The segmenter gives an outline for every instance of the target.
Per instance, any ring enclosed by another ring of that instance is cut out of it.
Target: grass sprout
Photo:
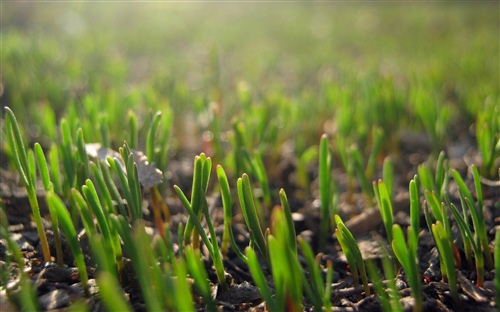
[[[99,293],[101,300],[103,300],[104,304],[109,311],[132,311],[132,307],[130,305],[124,297],[122,292],[117,281],[113,275],[105,271],[100,271],[96,279],[97,283],[99,287]]]
[[[35,143],[34,148],[34,153],[35,153],[42,181],[45,191],[48,192],[53,191],[53,185],[50,180],[50,176],[46,159],[41,146],[39,143]],[[54,240],[56,251],[56,260],[59,266],[63,267],[63,257],[61,241],[60,237],[58,223],[57,214],[49,205],[52,228],[54,236]]]
[[[327,310],[331,310],[331,301],[330,297],[331,293],[331,287],[333,276],[333,263],[330,261],[327,262],[327,269],[326,280],[324,281],[320,272],[320,256],[315,257],[309,244],[303,239],[299,237],[298,241],[307,264],[308,271],[310,274],[310,283],[305,282],[305,290],[310,300],[312,301],[315,311],[322,311],[323,307]]]
[[[387,237],[389,242],[392,242],[392,238],[393,216],[392,201],[387,187],[383,180],[379,180],[378,183],[373,182],[373,189],[375,194],[376,200],[380,208],[381,217],[386,231]]]
[[[382,311],[404,311],[399,301],[400,297],[399,293],[396,287],[395,276],[393,263],[386,253],[381,259],[385,276],[386,285],[384,285],[384,278],[377,271],[376,265],[371,261],[367,261],[367,267],[369,275],[373,283],[374,288],[377,296],[380,301],[382,307]]]
[[[247,225],[250,233],[251,240],[251,244],[257,247],[265,258],[269,260],[267,245],[264,236],[257,214],[257,212],[253,194],[249,178],[247,174],[243,174],[242,177],[237,180],[237,185],[238,195],[242,211]]]
[[[138,220],[133,223],[131,228],[126,218],[120,215],[115,215],[110,215],[111,219],[118,231],[130,258],[135,272],[136,272],[138,280],[145,303],[148,310],[157,311],[164,309],[164,303],[158,296],[158,289],[154,289],[152,285],[156,285],[156,279],[161,277],[153,273],[153,267],[150,267],[152,253],[149,246],[149,241],[142,225],[142,221]]]
[[[459,189],[461,202],[464,206],[463,209],[467,208],[471,216],[478,242],[484,254],[485,261],[488,268],[494,268],[493,259],[490,250],[486,230],[486,226],[484,220],[482,200],[482,191],[477,168],[474,166],[471,167],[473,173],[474,183],[476,189],[477,205],[475,204],[471,194],[460,175],[456,170],[452,170],[453,177]]]
[[[201,260],[202,259],[199,250],[200,249],[194,250],[191,245],[187,245],[185,251],[186,259],[190,274],[193,276],[195,284],[200,292],[206,305],[209,311],[217,311],[216,307],[211,291],[210,286],[208,282],[208,276]]]
[[[495,162],[500,158],[500,124],[498,103],[487,106],[487,109],[480,113],[477,118],[476,125],[476,139],[477,145],[482,157],[481,173],[488,178],[494,178],[497,173],[497,166],[495,166]]]
[[[27,191],[30,204],[36,225],[38,234],[42,248],[43,256],[45,262],[51,262],[51,256],[49,247],[42,221],[38,200],[36,194],[36,173],[34,165],[29,165],[26,151],[19,126],[13,111],[9,108],[5,107],[6,116],[5,120],[6,124],[5,126],[9,143],[13,153],[15,166]]]
[[[457,309],[461,306],[461,303],[458,294],[457,280],[456,276],[454,259],[454,255],[449,235],[442,223],[438,221],[432,225],[432,233],[436,242],[436,245],[441,256],[441,266],[443,266],[445,274],[443,276],[444,281],[447,282],[450,288],[450,292]]]
[[[206,157],[205,154],[201,154],[195,157],[194,166],[195,164],[191,202],[189,202],[183,192],[178,186],[174,186],[176,192],[189,214],[189,218],[183,235],[185,245],[189,244],[191,235],[193,235],[192,243],[194,248],[199,248],[197,241],[198,234],[200,235],[212,258],[215,268],[218,280],[223,289],[228,289],[224,268],[222,261],[222,254],[216,239],[215,230],[209,215],[208,206],[205,193],[208,185],[208,181],[211,165],[211,159]],[[205,218],[210,235],[209,239],[201,223],[201,218],[202,214]],[[194,233],[193,229],[197,230]]]
[[[77,266],[82,286],[85,294],[89,296],[87,268],[86,267],[82,250],[78,240],[75,228],[71,219],[71,217],[67,209],[62,201],[59,196],[52,192],[47,192],[47,199],[48,203],[57,214],[59,220],[59,224],[64,232],[68,241],[71,251],[75,259],[75,262]]]
[[[422,311],[423,309],[422,302],[423,304],[423,299],[421,287],[421,280],[418,267],[417,254],[417,245],[415,245],[414,234],[413,228],[410,225],[407,230],[408,242],[406,244],[402,229],[398,224],[394,224],[392,229],[393,233],[392,249],[396,257],[403,267],[408,278],[413,296],[415,299],[414,311]]]
[[[332,188],[331,170],[332,166],[332,158],[328,143],[328,138],[325,133],[322,137],[320,142],[319,159],[319,169],[318,167],[320,198],[321,204],[320,211],[321,209],[320,240],[319,245],[322,250],[324,247],[326,242],[326,238],[329,234],[331,230],[330,229],[331,220],[334,214],[333,209],[334,211]]]
[[[337,228],[335,231],[336,236],[346,257],[350,267],[354,282],[355,287],[359,285],[358,278],[361,278],[364,288],[366,296],[370,296],[371,292],[368,283],[365,264],[360,250],[353,235],[347,228],[341,218],[337,215],[334,216]]]

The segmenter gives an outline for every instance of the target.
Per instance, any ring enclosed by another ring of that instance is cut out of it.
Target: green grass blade
[[[279,195],[285,218],[286,228],[286,232],[288,240],[288,246],[290,246],[294,255],[298,254],[297,253],[297,242],[296,233],[292,216],[285,191],[282,188],[279,192]]]
[[[76,231],[72,222],[71,217],[67,209],[62,201],[56,194],[52,192],[48,192],[47,195],[48,204],[53,207],[57,214],[59,221],[59,223],[65,234],[76,263],[78,270],[83,289],[86,295],[89,295],[88,282],[88,277],[85,263],[83,253],[78,240],[77,236]]]
[[[50,180],[50,176],[48,168],[47,162],[42,149],[39,143],[35,143],[34,148],[34,150],[38,165],[42,182],[46,191],[53,190],[53,188],[52,184]]]
[[[131,111],[129,111],[128,114],[128,122],[129,134],[127,142],[132,149],[137,149],[138,147],[138,123],[136,115]]]
[[[330,192],[331,166],[331,158],[329,150],[328,142],[328,138],[325,133],[321,139],[320,143],[319,160],[319,178],[319,184],[320,200],[321,204],[320,209],[321,213],[320,230],[320,237],[319,248],[322,249],[324,248],[326,242],[326,238],[330,232],[330,207],[332,196]]]
[[[410,203],[410,224],[415,231],[415,234],[413,238],[415,245],[418,245],[418,231],[420,228],[420,198],[418,190],[417,182],[418,176],[415,175],[414,179],[411,180],[409,185]]]
[[[385,182],[387,189],[388,194],[390,199],[394,198],[393,197],[394,181],[394,163],[391,157],[389,156],[384,159],[383,168],[383,179],[381,179]]]
[[[200,218],[201,210],[201,198],[203,175],[203,163],[205,159],[204,155],[200,155],[195,157],[194,164],[193,179],[191,193],[191,197],[190,206],[193,210],[196,218]],[[193,229],[194,225],[190,215],[187,221],[185,230],[184,235],[184,243],[187,244],[190,242],[191,236]]]
[[[375,195],[377,201],[379,206],[381,215],[386,232],[388,240],[388,242],[392,242],[392,237],[393,215],[393,211],[390,197],[385,182],[379,179],[378,183],[374,181],[373,184],[373,188]]]
[[[98,273],[96,280],[99,287],[99,296],[103,302],[105,306],[108,311],[132,311],[132,308],[123,295],[123,291],[120,291],[120,286],[118,282],[114,276],[108,272],[102,271]]]
[[[253,196],[249,179],[248,175],[244,174],[237,182],[238,195],[240,203],[245,219],[247,225],[250,231],[251,239],[257,246],[266,259],[268,259],[268,254],[264,237],[257,215]]]
[[[49,152],[50,172],[50,176],[55,192],[60,195],[64,192],[62,187],[60,170],[59,159],[59,152],[57,146],[58,145],[53,144],[52,145]]]
[[[270,287],[268,286],[266,278],[263,273],[254,250],[250,247],[247,247],[245,252],[248,259],[248,264],[250,272],[255,283],[258,288],[259,288],[260,292],[270,311],[281,311],[276,309],[277,308],[274,297],[272,299],[272,293]]]
[[[151,162],[153,162],[156,160],[155,145],[156,137],[161,121],[162,116],[161,112],[157,111],[153,117],[150,128],[148,134],[146,144],[146,155]]]
[[[46,262],[50,262],[51,258],[49,246],[43,225],[38,201],[36,193],[36,170],[34,162],[34,156],[32,153],[31,162],[28,158],[22,139],[20,130],[14,113],[6,106],[6,120],[5,118],[7,136],[11,148],[14,154],[14,161],[17,170],[27,190],[29,201],[35,221],[45,263]]]
[[[196,286],[200,292],[203,298],[204,302],[207,306],[208,311],[217,311],[216,306],[211,294],[210,286],[208,282],[208,276],[204,266],[201,260],[201,255],[198,250],[193,250],[192,246],[186,246],[185,253],[188,267],[190,273],[194,280]]]

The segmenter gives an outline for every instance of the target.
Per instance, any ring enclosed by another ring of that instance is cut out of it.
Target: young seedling
[[[429,207],[435,220],[440,222],[445,229],[446,229],[447,233],[452,233],[451,230],[450,220],[447,216],[447,205],[443,202],[439,203],[438,195],[434,192],[425,191],[425,195],[427,202],[426,210],[424,208],[424,213],[429,231],[431,231],[433,221],[430,213],[427,208]],[[458,268],[462,267],[461,266],[461,258],[457,248],[453,240],[451,235],[446,236],[450,239],[450,245],[451,243],[455,263]],[[446,272],[443,271],[443,267],[441,267],[442,272],[445,276]],[[435,242],[437,244],[436,239]]]
[[[408,278],[413,296],[415,300],[415,304],[413,308],[414,311],[422,311],[423,298],[421,288],[421,281],[418,267],[417,252],[417,247],[415,239],[413,238],[415,234],[413,229],[410,225],[407,230],[408,244],[406,243],[402,229],[398,224],[394,224],[392,228],[393,235],[392,248],[394,254],[403,267]]]
[[[137,166],[133,159],[133,155],[125,142],[124,147],[120,148],[120,153],[125,164],[125,170],[122,166],[119,160],[116,158],[107,157],[107,161],[110,166],[118,177],[123,194],[127,202],[129,216],[130,216],[132,220],[138,220],[142,218],[142,198],[138,176]]]
[[[138,220],[134,222],[131,230],[128,220],[121,215],[117,216],[112,214],[110,216],[111,220],[118,231],[129,256],[140,285],[141,290],[147,309],[153,311],[157,311],[164,310],[164,302],[158,296],[158,289],[163,283],[157,284],[157,279],[161,277],[152,270],[158,270],[158,267],[152,263],[152,252],[150,246],[150,240],[148,239],[143,227],[142,220]],[[151,268],[149,264],[153,265]]]
[[[312,163],[317,160],[319,156],[318,147],[317,145],[313,145],[306,149],[300,156],[298,162],[296,171],[297,173],[297,184],[300,190],[310,190],[310,183],[308,175],[308,166]]]
[[[91,180],[87,180],[85,185],[82,188],[82,193],[85,198],[97,221],[97,224],[103,237],[103,242],[107,251],[111,251],[110,255],[113,255],[115,260],[111,263],[115,262],[119,273],[123,267],[122,252],[120,241],[117,230],[111,222],[110,217],[110,211],[103,208],[101,204],[94,185]],[[83,205],[79,205],[80,209],[87,210]],[[85,227],[90,229],[93,226],[89,224]],[[87,219],[86,223],[88,223],[88,211],[87,214]],[[75,192],[74,196],[78,196]]]
[[[389,192],[384,181],[380,180],[377,182],[379,183],[373,182],[373,188],[377,203],[380,208],[381,217],[386,231],[387,237],[389,242],[392,242],[393,213],[392,203]]]
[[[462,238],[464,246],[464,250],[467,261],[471,264],[471,249],[474,251],[477,277],[476,285],[479,287],[483,287],[484,279],[484,258],[479,239],[478,235],[474,236],[464,218],[457,209],[454,204],[451,204],[450,207],[453,214],[458,225]]]
[[[241,259],[245,262],[249,261],[244,254],[240,250],[235,240],[234,235],[232,231],[232,204],[230,190],[228,181],[224,170],[222,166],[218,165],[217,168],[217,174],[219,182],[224,212],[224,228],[221,247],[221,252],[224,258],[226,257],[230,242],[233,247],[233,249],[240,259]]]
[[[393,198],[394,180],[394,163],[391,157],[387,156],[384,160],[383,167],[383,179],[381,179],[385,182],[388,194],[391,199]]]
[[[202,240],[209,251],[214,264],[218,280],[223,290],[228,288],[222,261],[222,255],[218,244],[216,238],[215,230],[209,214],[207,201],[205,193],[208,185],[208,180],[212,161],[203,154],[195,157],[195,164],[192,195],[190,203],[178,185],[173,187],[189,214],[189,218],[184,233],[184,244],[189,245],[192,229],[197,229],[194,233],[193,242],[196,242],[198,235],[201,236]],[[202,214],[204,216],[210,233],[210,240],[201,224]],[[198,248],[198,243],[192,246]]]
[[[362,190],[370,204],[372,204],[374,194],[369,182],[369,178],[366,174],[365,170],[363,166],[361,153],[356,145],[352,145],[349,151],[349,155],[348,157],[352,163],[353,170],[356,174]]]
[[[389,312],[395,311],[398,312],[402,312],[403,309],[399,301],[400,297],[399,293],[396,287],[395,275],[394,270],[394,266],[393,262],[389,257],[386,250],[384,250],[384,254],[381,259],[382,263],[383,270],[385,274],[385,279],[386,283],[384,286],[384,278],[377,271],[376,265],[371,261],[367,261],[367,268],[372,281],[377,296],[381,303],[382,311]]]
[[[448,129],[450,129],[449,124],[451,117],[451,110],[450,106],[440,105],[432,105],[432,108],[427,104],[435,102],[434,96],[425,91],[424,87],[420,86],[412,90],[410,97],[410,101],[414,109],[416,114],[421,121],[427,134],[429,137],[432,144],[432,152],[436,154],[444,145]]]
[[[254,198],[248,175],[244,173],[241,178],[238,179],[237,184],[238,195],[240,203],[244,218],[250,233],[251,245],[256,246],[264,256],[269,261],[268,251],[265,238],[261,228],[257,214],[256,207],[254,202]]]
[[[248,151],[244,150],[244,153],[252,171],[251,171],[255,176],[260,187],[261,187],[263,199],[265,207],[269,210],[271,209],[271,195],[268,180],[266,169],[263,162],[261,152],[256,152],[252,157]]]
[[[366,296],[370,296],[370,288],[368,282],[364,261],[360,250],[353,235],[347,228],[341,218],[337,215],[334,216],[337,228],[335,231],[336,236],[346,257],[350,267],[353,278],[354,284],[356,286],[360,285],[358,279],[360,276],[364,286],[365,294]]]
[[[165,239],[164,235],[164,224],[163,217],[167,223],[170,222],[170,213],[167,206],[164,202],[158,189],[158,185],[150,187],[151,204],[157,228],[163,239]],[[161,122],[161,112],[157,112],[154,116],[147,137],[146,154],[148,158],[154,165],[154,161],[157,157],[155,149],[157,132]],[[161,151],[166,150],[164,147]]]
[[[483,113],[478,116],[476,123],[476,140],[479,152],[481,153],[482,161],[481,171],[482,175],[488,178],[493,178],[497,174],[496,169],[495,162],[500,156],[500,118],[495,119],[495,116],[499,116],[500,111],[497,105],[493,105],[487,108]]]
[[[313,252],[307,241],[299,237],[298,240],[303,255],[306,261],[308,271],[310,275],[310,282],[307,282],[305,277],[303,277],[304,281],[305,290],[314,307],[315,311],[322,311],[323,307],[327,311],[331,311],[331,287],[333,279],[333,265],[332,261],[327,261],[327,269],[326,280],[324,281],[321,275],[320,268],[320,256],[314,257]]]
[[[471,168],[473,175],[477,199],[477,205],[475,205],[471,194],[460,175],[456,170],[452,170],[453,177],[458,186],[462,205],[464,205],[464,215],[466,214],[465,209],[467,208],[471,215],[475,233],[478,238],[478,241],[484,254],[484,258],[488,269],[494,267],[493,260],[489,247],[489,246],[484,219],[483,210],[482,191],[479,174],[477,169],[475,166],[471,166]]]
[[[125,312],[134,310],[132,308],[123,295],[123,291],[121,291],[120,286],[115,277],[107,271],[102,271],[98,273],[96,280],[97,284],[99,287],[99,296],[103,302],[108,311],[123,311]]]
[[[63,194],[63,190],[61,181],[59,152],[56,144],[52,144],[52,145],[49,151],[50,173],[50,179],[53,185],[54,190],[58,195],[62,195]]]
[[[192,187],[191,192],[191,200],[189,203],[189,207],[193,210],[195,217],[194,219],[200,219],[203,213],[202,206],[202,197],[207,190],[212,164],[211,159],[203,153],[195,157]],[[189,216],[184,233],[184,243],[188,245],[193,235],[193,244],[197,244],[198,237],[197,232],[193,233],[194,224],[193,217]],[[180,188],[173,186],[181,199],[185,198],[184,194],[180,196],[182,192]]]
[[[275,294],[273,298],[270,289],[261,269],[253,248],[249,246],[246,250],[247,262],[252,276],[256,284],[259,288],[262,296],[264,298],[269,309],[280,311],[285,308],[289,311],[302,311],[302,293],[305,286],[304,275],[297,256],[297,251],[294,247],[289,245],[291,235],[286,214],[282,207],[274,207],[271,217],[271,226],[270,233],[267,237],[267,244],[269,256],[268,262],[270,265],[272,276],[274,283]]]
[[[51,182],[48,168],[46,160],[42,149],[39,143],[35,143],[34,148],[35,153],[39,169],[45,192],[53,191],[53,186]],[[62,248],[59,231],[58,224],[57,214],[54,210],[50,210],[54,240],[56,251],[57,262],[59,266],[63,267],[63,259]]]
[[[373,178],[377,164],[377,160],[383,145],[385,136],[383,129],[378,127],[372,128],[372,146],[365,170],[365,175],[369,181]]]
[[[15,166],[27,191],[30,204],[36,225],[38,234],[42,248],[43,256],[45,262],[51,262],[51,256],[49,246],[43,225],[38,200],[36,194],[36,173],[34,164],[30,166],[27,154],[24,145],[20,129],[13,111],[9,108],[5,107],[6,114],[5,125],[8,141],[13,153]]]
[[[413,236],[409,236],[407,240],[412,240],[412,246],[418,246],[418,232],[420,228],[420,214],[421,216],[420,207],[421,209],[420,202],[420,198],[419,194],[418,187],[419,180],[418,175],[415,175],[413,179],[409,182],[410,206],[410,224],[413,230]]]
[[[443,277],[444,281],[447,282],[450,288],[450,292],[453,299],[455,305],[458,310],[461,306],[461,302],[458,295],[458,289],[455,269],[454,256],[450,239],[449,234],[441,222],[437,221],[436,223],[432,225],[432,233],[436,242],[438,250],[441,256],[441,266],[443,266],[446,274]]]
[[[136,114],[129,110],[128,115],[128,122],[129,134],[127,142],[128,142],[130,148],[133,149],[138,149],[138,123]]]
[[[60,123],[61,141],[59,145],[59,154],[60,154],[63,166],[64,182],[63,186],[64,188],[64,193],[68,194],[71,188],[75,187],[76,170],[76,160],[73,152],[74,146],[73,141],[71,137],[69,125],[65,119],[62,119]]]
[[[59,220],[59,224],[63,230],[65,234],[76,263],[78,270],[83,290],[86,296],[90,295],[89,294],[88,281],[88,277],[86,267],[82,250],[77,237],[76,231],[68,211],[61,199],[54,193],[51,191],[47,193],[47,199],[48,203],[57,214]]]
[[[319,160],[319,166],[318,170],[319,180],[320,200],[321,204],[320,208],[321,212],[320,237],[319,247],[321,251],[326,243],[326,239],[331,231],[330,228],[331,221],[333,214],[333,205],[332,201],[333,197],[332,190],[331,172],[332,160],[328,144],[328,138],[325,133],[321,139],[320,143]]]
[[[446,198],[446,192],[448,187],[449,175],[449,166],[444,152],[441,152],[438,157],[436,165],[436,171],[434,177],[432,175],[431,168],[428,163],[422,164],[418,166],[418,173],[419,179],[423,192],[427,191],[436,193],[438,201],[444,201]]]
[[[201,260],[202,258],[199,249],[194,250],[191,245],[187,245],[185,250],[185,254],[188,267],[190,273],[194,280],[196,286],[200,292],[208,311],[216,311],[216,305],[214,300],[212,297],[212,292],[210,288],[208,276],[204,266]]]
[[[261,294],[270,312],[271,311],[283,311],[285,308],[284,297],[276,295],[273,298],[271,289],[268,284],[265,276],[262,270],[255,251],[252,247],[248,246],[245,252],[248,262],[249,269],[253,279]]]
[[[282,207],[275,207],[272,212],[271,233],[267,238],[268,249],[270,260],[271,269],[276,291],[276,296],[285,299],[288,311],[302,311],[302,294],[304,283],[302,269],[298,260],[296,249],[288,244],[290,240],[288,223]]]

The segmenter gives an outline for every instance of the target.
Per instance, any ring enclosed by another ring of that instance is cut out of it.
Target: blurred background
[[[51,130],[44,130],[43,120],[33,114],[54,112],[55,120],[65,115],[70,107],[85,107],[86,102],[98,103],[104,112],[111,103],[119,103],[124,109],[114,112],[108,110],[108,116],[132,109],[140,118],[152,111],[168,107],[176,116],[174,132],[194,120],[203,127],[209,127],[214,114],[219,117],[218,129],[222,132],[231,128],[231,119],[237,116],[244,121],[252,111],[248,106],[271,105],[280,102],[275,123],[278,128],[294,128],[293,122],[304,120],[302,132],[306,138],[301,148],[317,142],[322,132],[336,132],[341,126],[334,116],[340,104],[358,106],[361,110],[387,103],[402,109],[394,113],[397,120],[400,113],[415,119],[415,111],[406,107],[417,90],[425,90],[429,106],[447,106],[453,117],[471,123],[488,98],[499,94],[499,2],[288,2],[151,2],[11,2],[2,2],[2,91],[1,103],[13,107],[21,122],[31,125],[34,139],[39,140]],[[109,116],[113,136],[113,119],[119,126],[126,120],[125,116]],[[298,112],[283,107],[302,105],[308,108]],[[367,121],[366,129],[385,120]],[[354,137],[368,136],[360,129]],[[416,129],[424,128],[423,122],[415,122]],[[386,130],[397,129],[398,125],[392,125]]]

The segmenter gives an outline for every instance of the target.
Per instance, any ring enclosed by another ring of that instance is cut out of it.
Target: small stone
[[[40,307],[44,310],[48,310],[59,309],[65,307],[70,303],[71,297],[67,290],[61,289],[56,289],[48,293],[39,297]]]
[[[95,296],[98,294],[99,290],[98,286],[95,279],[90,279],[89,278],[87,286],[88,284],[89,293],[91,296]],[[73,284],[69,286],[70,290],[74,293],[77,293],[83,295],[83,289],[80,281],[77,283]]]
[[[218,300],[226,302],[231,304],[235,304],[253,302],[257,301],[262,299],[258,288],[252,285],[245,280],[242,284],[236,284],[230,287],[227,291],[218,293],[217,298]]]
[[[49,282],[58,283],[67,282],[71,279],[71,275],[69,271],[67,269],[59,267],[60,266],[50,266],[52,267],[45,268],[41,271],[39,275],[39,279],[44,279],[48,281]]]

